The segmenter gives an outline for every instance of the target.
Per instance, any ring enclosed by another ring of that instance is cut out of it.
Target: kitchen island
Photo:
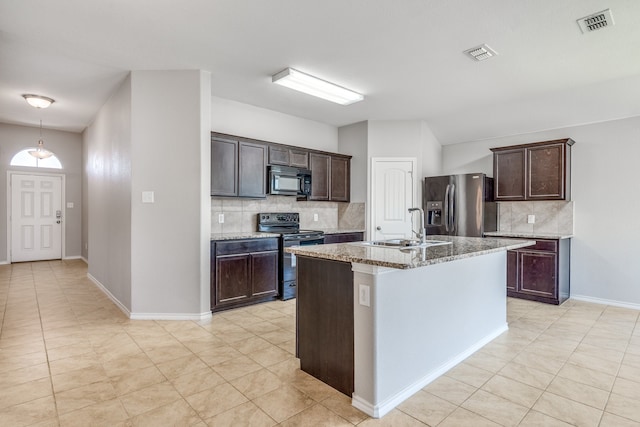
[[[431,236],[431,238],[452,243],[428,247],[403,249],[373,246],[363,242],[291,248],[286,250],[296,255],[298,266],[297,335],[297,353],[303,370],[351,397],[354,406],[373,417],[380,417],[506,330],[506,250],[528,246],[534,242],[507,239]]]

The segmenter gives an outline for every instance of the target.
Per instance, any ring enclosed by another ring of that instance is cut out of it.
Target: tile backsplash
[[[498,231],[509,232],[551,234],[574,234],[574,201],[520,201],[518,202],[498,202]],[[528,223],[528,215],[535,215],[535,224]]]
[[[211,198],[211,233],[248,232],[257,230],[257,214],[263,212],[299,212],[301,228],[308,229],[333,229],[337,228],[352,229],[365,229],[365,212],[364,203],[313,202],[307,201],[296,201],[295,197],[270,195],[263,199]],[[219,214],[224,214],[224,223],[219,223]],[[314,214],[317,214],[318,220],[314,222]]]

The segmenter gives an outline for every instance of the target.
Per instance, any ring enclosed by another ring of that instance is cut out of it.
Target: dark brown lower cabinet
[[[349,263],[298,256],[297,323],[297,356],[300,360],[301,369],[350,397],[354,390],[354,317],[353,272]]]
[[[558,305],[565,301],[569,297],[570,289],[570,247],[571,239],[560,239],[556,240],[537,240],[535,245],[507,252],[507,296],[531,300]]]
[[[215,241],[211,241],[211,310],[216,311],[275,299],[277,295],[278,271],[278,238],[265,238],[263,239],[250,239]]]
[[[360,241],[364,241],[364,232],[346,232],[348,233],[343,233],[325,234],[325,244],[336,243],[343,243]]]

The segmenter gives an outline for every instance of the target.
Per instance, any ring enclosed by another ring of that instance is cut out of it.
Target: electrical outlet
[[[319,220],[319,217],[317,213],[314,213],[313,216],[313,221],[316,222]]]
[[[218,222],[219,224],[223,224],[224,222],[224,214],[222,213],[221,212],[218,216]]]
[[[154,203],[155,201],[154,191],[143,191],[142,194],[142,203]]]
[[[359,304],[365,306],[369,307],[370,305],[370,288],[368,285],[360,284],[359,287]]]
[[[528,215],[527,218],[527,223],[532,224],[536,223],[535,222],[535,215]]]

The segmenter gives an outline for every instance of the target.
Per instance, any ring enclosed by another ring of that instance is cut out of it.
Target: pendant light
[[[42,120],[40,120],[40,137],[38,141],[38,147],[34,150],[29,150],[28,153],[32,156],[38,159],[45,159],[50,157],[54,154],[44,148],[44,141],[42,135]]]

